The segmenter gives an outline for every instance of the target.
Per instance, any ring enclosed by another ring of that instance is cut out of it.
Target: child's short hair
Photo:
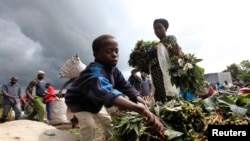
[[[103,41],[107,39],[111,38],[115,39],[115,37],[111,35],[105,34],[103,35],[101,35],[96,38],[95,39],[92,44],[92,49],[94,53],[99,51],[99,50],[103,45],[104,42]]]

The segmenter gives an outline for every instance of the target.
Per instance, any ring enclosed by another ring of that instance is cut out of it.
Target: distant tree
[[[243,60],[240,64],[241,69],[243,70],[250,71],[250,64],[249,60]]]
[[[238,76],[240,72],[240,68],[239,65],[238,65],[234,63],[232,64],[226,67],[228,68],[223,71],[224,72],[230,72],[233,80],[234,82]]]
[[[228,68],[222,71],[225,72],[230,72],[232,77],[233,81],[235,81],[237,77],[238,77],[244,81],[245,82],[250,82],[250,61],[248,60],[244,60],[239,63],[241,64],[238,64],[234,63],[226,67]]]
[[[239,75],[241,79],[242,78],[243,81],[246,82],[250,82],[250,64],[249,60],[243,60],[240,64],[241,70]]]

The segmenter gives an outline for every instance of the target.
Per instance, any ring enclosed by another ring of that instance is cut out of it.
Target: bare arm
[[[28,90],[28,88],[26,88],[25,91],[26,95],[31,99],[34,100],[33,96],[32,95]]]
[[[152,124],[152,130],[159,132],[157,133],[162,133],[164,128],[162,124],[156,116],[147,109],[145,107],[137,105],[136,103],[132,102],[121,96],[119,96],[114,99],[113,104],[114,105],[123,109],[126,109],[134,111],[140,114],[144,117],[146,117],[148,122],[151,124]]]
[[[136,98],[138,102],[143,103],[141,104],[149,106],[151,103],[147,101],[145,101],[142,97],[138,96],[136,97],[138,98]]]
[[[58,96],[58,97],[62,97],[62,93],[63,89],[65,89],[67,86],[68,85],[73,82],[76,78],[72,78],[70,79],[62,85],[63,86],[59,89]]]
[[[33,98],[32,93],[30,93],[29,89],[34,87],[36,84],[36,82],[35,81],[31,81],[25,90],[25,92],[28,97],[29,98],[33,100],[34,100],[34,96]]]

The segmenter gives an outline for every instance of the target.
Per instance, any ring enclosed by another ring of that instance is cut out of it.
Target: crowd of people
[[[143,72],[142,71],[139,77],[138,73],[137,75],[138,71],[137,69],[132,69],[131,74],[128,79],[128,81],[134,88],[135,86],[135,88],[141,96],[145,96],[152,95],[153,91],[152,90],[152,82],[148,74],[147,74]]]
[[[22,95],[22,88],[20,84],[18,82],[18,77],[16,76],[11,77],[10,82],[2,85],[2,89],[1,92],[3,96],[2,100],[2,104],[3,110],[1,117],[1,121],[2,123],[6,121],[8,114],[9,113],[11,108],[12,108],[15,114],[15,118],[13,119],[17,120],[21,118],[21,114],[22,108],[26,111],[27,117],[27,118],[31,120],[35,120],[49,123],[51,119],[52,109],[52,103],[55,99],[54,91],[54,87],[49,83],[44,80],[45,75],[45,71],[40,70],[38,71],[37,72],[37,77],[29,82],[29,83],[25,90],[25,95]],[[46,119],[44,115],[47,115]],[[44,106],[46,109],[45,111]]]
[[[95,130],[96,126],[94,118],[99,119],[104,128],[106,140],[111,136],[112,125],[110,125],[112,122],[110,116],[107,112],[107,108],[114,106],[124,109],[131,110],[137,112],[147,119],[146,121],[152,125],[152,130],[162,135],[165,128],[156,115],[154,115],[148,108],[136,103],[141,103],[144,105],[150,104],[141,97],[142,91],[141,83],[143,79],[139,79],[136,75],[137,70],[132,70],[130,79],[126,81],[120,70],[116,67],[119,57],[119,47],[115,37],[111,35],[106,34],[96,37],[92,43],[92,49],[95,60],[88,65],[72,83],[65,94],[65,101],[69,109],[79,119],[80,135],[80,141],[91,141],[95,140]],[[155,100],[160,101],[164,103],[166,100],[170,100],[174,97],[173,92],[175,91],[171,84],[169,76],[167,73],[166,67],[162,67],[163,64],[169,65],[169,57],[162,60],[158,60],[157,57],[151,62],[147,62],[150,64],[151,76],[153,80],[152,83],[155,89],[154,90]],[[153,28],[156,36],[160,39],[160,43],[157,47],[158,52],[163,51],[169,53],[169,56],[181,53],[180,47],[175,45],[177,45],[176,39],[173,35],[171,38],[167,38],[166,32],[169,26],[167,19],[156,19],[153,23]],[[166,47],[165,43],[171,46]],[[171,39],[170,44],[169,43],[169,39]],[[129,98],[127,99],[124,95],[125,95]]]
[[[91,141],[95,140],[95,136],[96,128],[95,119],[99,119],[104,128],[106,140],[111,137],[112,123],[111,117],[107,111],[107,108],[114,106],[124,109],[131,110],[137,112],[147,119],[146,121],[151,124],[152,130],[163,135],[164,127],[160,120],[147,108],[142,105],[149,105],[148,101],[145,101],[141,96],[155,95],[155,100],[163,103],[174,98],[177,95],[172,95],[175,90],[171,84],[165,65],[169,65],[169,56],[176,55],[182,53],[175,36],[166,35],[169,25],[168,21],[165,19],[155,19],[153,23],[153,27],[155,34],[160,41],[159,45],[155,48],[157,51],[157,55],[161,55],[159,51],[163,51],[167,57],[162,59],[162,57],[155,57],[149,64],[151,76],[142,72],[140,77],[137,69],[133,69],[128,80],[125,79],[122,73],[116,65],[117,65],[119,57],[119,47],[115,37],[108,34],[101,35],[95,38],[92,43],[92,48],[94,59],[79,75],[78,77],[70,81],[71,85],[67,89],[65,96],[65,103],[70,111],[77,117],[79,124],[81,141]],[[29,113],[28,118],[34,120],[34,118],[37,114],[38,121],[44,121],[44,112],[43,103],[46,103],[47,119],[49,123],[51,116],[51,103],[54,99],[54,88],[50,83],[46,83],[44,79],[45,73],[44,71],[37,71],[37,77],[30,82],[25,91],[27,95],[27,100],[24,100],[20,94],[21,88],[17,82],[19,77],[12,77],[10,83],[3,85],[2,92],[4,96],[3,101],[3,107],[4,111],[1,118],[2,123],[6,120],[7,114],[11,107],[14,109],[16,115],[15,119],[20,119],[20,106],[19,101],[33,105],[34,109]],[[204,98],[214,92],[211,86],[208,82],[205,82]],[[215,88],[220,89],[219,85]],[[143,103],[141,105],[137,103]]]

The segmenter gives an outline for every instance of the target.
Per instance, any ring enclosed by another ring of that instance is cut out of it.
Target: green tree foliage
[[[233,81],[235,81],[237,77],[238,77],[244,81],[245,82],[250,82],[250,61],[248,60],[244,60],[239,63],[241,64],[238,64],[234,63],[228,66],[227,67],[224,71],[223,69],[223,72],[230,72],[232,77]]]
[[[230,72],[233,80],[236,80],[238,73],[239,75],[240,67],[236,64],[234,63],[232,64],[226,67],[228,68],[223,71],[224,72]]]
[[[250,82],[250,64],[249,60],[245,60],[240,63],[241,70],[239,74],[239,77],[243,79],[244,82]]]

